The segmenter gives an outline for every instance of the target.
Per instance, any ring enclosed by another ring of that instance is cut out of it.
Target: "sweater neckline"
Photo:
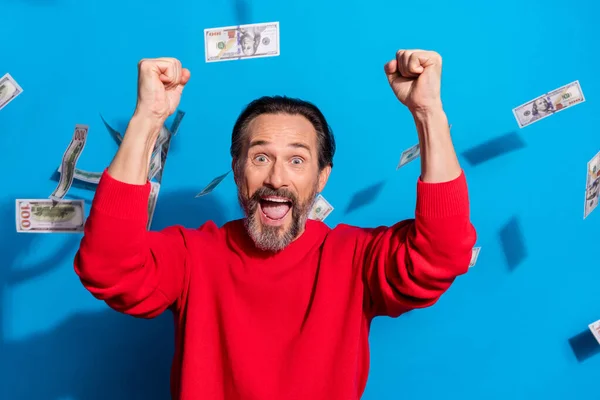
[[[317,240],[322,239],[330,228],[322,222],[308,219],[305,224],[305,228],[301,235],[293,241],[285,248],[278,252],[271,252],[258,249],[248,233],[244,224],[244,219],[240,219],[229,222],[227,231],[228,241],[244,256],[257,261],[262,261],[261,264],[293,259],[300,259],[306,252]]]

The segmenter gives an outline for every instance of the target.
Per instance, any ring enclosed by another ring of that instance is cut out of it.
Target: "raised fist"
[[[441,106],[441,95],[440,97],[442,61],[441,56],[437,53],[432,51],[414,50],[399,50],[394,59],[385,64],[385,72],[388,78],[389,83],[397,98],[413,112],[423,111]]]
[[[138,92],[136,109],[136,113],[147,117],[156,119],[162,123],[175,111],[179,103],[183,89],[190,77],[190,71],[182,66],[180,61],[174,58],[157,58],[155,59],[142,59],[138,64]]]

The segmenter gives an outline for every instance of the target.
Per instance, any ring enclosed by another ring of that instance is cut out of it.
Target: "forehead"
[[[276,145],[280,145],[284,146],[290,143],[302,143],[306,145],[311,149],[316,149],[317,145],[317,134],[312,124],[308,119],[301,115],[293,115],[281,113],[277,114],[262,114],[252,120],[247,128],[247,143],[263,140]]]

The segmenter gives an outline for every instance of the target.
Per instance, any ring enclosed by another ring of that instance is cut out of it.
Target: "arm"
[[[84,235],[74,261],[75,270],[85,287],[96,297],[118,311],[137,316],[149,318],[156,316],[175,303],[180,297],[189,274],[188,252],[181,227],[172,227],[159,232],[147,232],[149,184],[147,177],[152,150],[165,119],[177,106],[182,88],[189,78],[189,71],[183,74],[180,63],[172,59],[144,60],[139,64],[138,104],[116,156],[100,180],[84,230]]]
[[[99,183],[84,230],[84,235],[74,261],[75,270],[83,285],[97,298],[104,301],[113,309],[134,316],[148,318],[155,317],[177,302],[183,291],[184,282],[188,280],[189,272],[187,258],[188,254],[181,227],[171,227],[159,232],[147,232],[146,227],[148,216],[147,212],[150,183],[141,185],[129,184],[117,180],[105,171]]]
[[[365,231],[362,258],[363,277],[367,293],[365,310],[369,316],[384,315],[394,317],[415,308],[423,308],[433,305],[450,286],[456,277],[467,272],[476,238],[476,232],[469,219],[469,203],[465,176],[462,172],[457,179],[441,183],[426,183],[420,178],[417,183],[417,203],[414,219],[399,222],[390,227],[380,227]]]
[[[110,176],[119,181],[124,183],[136,185],[145,185],[148,181],[148,172],[154,146],[162,126],[161,121],[150,118],[135,112],[128,125],[126,132],[117,152],[107,171]]]
[[[441,104],[434,107],[421,111],[416,111],[413,115],[418,134],[420,147],[421,169],[420,181],[427,183],[438,183],[451,181],[459,177],[462,172],[452,142],[449,129],[448,120]]]
[[[399,52],[396,59],[386,65],[389,82],[400,101],[410,109],[417,129],[421,152],[421,175],[417,183],[417,202],[414,220],[402,221],[391,227],[382,227],[366,231],[364,260],[364,278],[368,294],[367,309],[370,314],[396,316],[411,309],[431,306],[448,289],[457,276],[467,272],[476,236],[476,232],[470,221],[469,201],[466,179],[457,159],[451,139],[447,120],[439,96],[439,78],[441,71],[441,58],[434,52]]]

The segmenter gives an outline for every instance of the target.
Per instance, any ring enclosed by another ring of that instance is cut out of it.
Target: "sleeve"
[[[96,298],[104,301],[112,308],[120,312],[142,318],[154,318],[171,306],[180,298],[189,270],[189,264],[187,244],[181,227],[170,227],[158,232],[147,231],[148,203],[150,184],[140,185],[128,184],[115,180],[105,170],[98,185],[84,229],[84,234],[74,261],[75,271],[84,286]]]
[[[372,317],[381,315],[395,317],[414,308],[423,308],[433,305],[450,286],[457,276],[467,272],[476,238],[476,232],[470,221],[469,200],[466,180],[463,171],[460,176],[452,181],[440,183],[425,183],[419,179],[417,183],[417,201],[415,218],[399,222],[389,227],[384,226],[366,230],[362,246],[363,250],[361,259],[366,298],[365,303],[366,312]]]

